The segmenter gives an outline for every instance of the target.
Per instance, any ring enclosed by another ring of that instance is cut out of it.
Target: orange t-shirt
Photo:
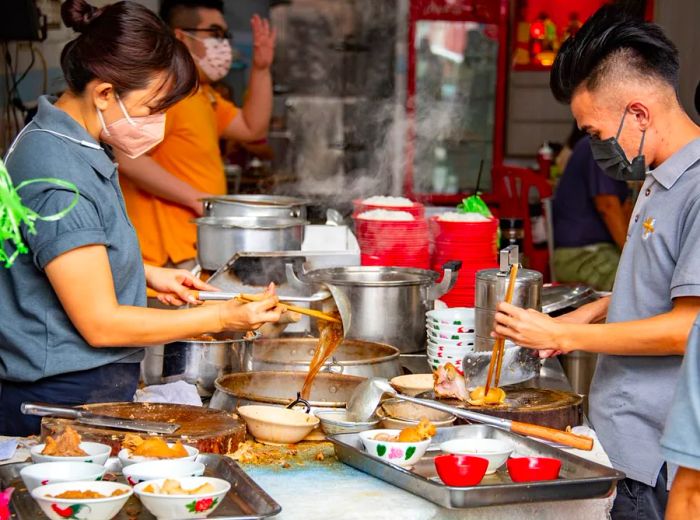
[[[208,85],[202,85],[195,94],[179,102],[166,112],[165,138],[149,155],[168,172],[199,190],[216,195],[226,194],[226,179],[219,147],[220,136],[238,113],[238,107],[224,99]],[[194,258],[196,253],[196,226],[190,221],[197,216],[189,209],[142,191],[122,175],[121,184],[129,216],[137,232],[144,260],[147,264],[162,266],[170,259],[174,264]]]

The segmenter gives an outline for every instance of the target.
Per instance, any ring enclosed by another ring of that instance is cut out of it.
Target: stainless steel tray
[[[231,483],[231,488],[221,504],[214,513],[208,516],[209,519],[230,520],[250,520],[266,518],[278,514],[282,507],[276,502],[243,471],[237,463],[230,458],[211,454],[201,454],[197,460],[205,465],[205,475],[224,479]],[[15,490],[11,500],[12,520],[34,520],[46,518],[24,485],[19,474],[20,470],[30,463],[26,462],[0,466],[0,487],[13,486]],[[115,518],[115,520],[151,520],[156,519],[141,504],[137,497],[133,495]],[[107,473],[104,478],[125,482],[121,473],[121,465],[118,459],[112,458],[106,463]]]
[[[616,481],[625,478],[623,473],[531,439],[485,425],[468,425],[439,429],[426,455],[409,471],[370,455],[365,451],[358,434],[339,434],[329,438],[334,445],[337,458],[344,463],[446,508],[458,509],[527,502],[567,500],[606,497],[613,491]],[[514,456],[541,456],[557,458],[563,463],[558,480],[526,483],[515,483],[511,481],[505,465],[492,475],[487,475],[479,485],[470,487],[450,487],[442,483],[435,470],[433,458],[440,454],[439,443],[456,438],[490,438],[508,440],[515,445]]]

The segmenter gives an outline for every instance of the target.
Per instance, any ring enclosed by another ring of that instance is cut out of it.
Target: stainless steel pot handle
[[[457,272],[462,268],[462,261],[456,260],[452,260],[443,264],[443,279],[439,284],[435,284],[428,288],[427,300],[432,301],[436,300],[451,290],[455,285],[457,281]]]
[[[204,215],[208,217],[211,213],[213,206],[212,202],[209,200],[204,200],[203,203]]]
[[[299,290],[306,290],[310,287],[308,286],[315,285],[306,280],[303,271],[300,277],[295,268],[295,264],[291,263],[287,263],[285,266],[285,271],[287,279],[287,283],[293,288]]]
[[[332,359],[330,363],[324,365],[320,370],[320,372],[330,373],[337,374],[342,374],[344,371],[344,367],[338,363],[335,359]]]

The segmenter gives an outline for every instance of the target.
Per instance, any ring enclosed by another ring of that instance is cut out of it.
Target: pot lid
[[[204,198],[199,200],[228,204],[260,206],[271,206],[286,207],[301,206],[310,204],[310,200],[299,198],[286,196],[264,195],[259,195],[251,194],[249,195],[226,195]]]
[[[583,284],[565,284],[557,285],[547,284],[543,287],[542,294],[542,312],[548,314],[570,307],[577,307],[594,300],[598,298],[596,291],[590,287]]]
[[[497,268],[487,269],[481,270],[476,273],[476,278],[478,282],[482,282],[493,283],[500,279],[508,278],[508,271],[501,271]],[[516,283],[522,283],[529,284],[542,282],[543,276],[540,272],[528,269],[519,269],[517,273]]]
[[[364,266],[349,267],[322,269],[311,271],[304,276],[311,282],[340,286],[388,287],[419,285],[426,285],[434,283],[439,277],[438,273],[430,270],[409,268]]]

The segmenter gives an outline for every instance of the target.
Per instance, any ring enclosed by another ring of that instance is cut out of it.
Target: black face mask
[[[642,153],[646,129],[642,131],[642,136],[638,153],[631,163],[628,160],[617,139],[621,132],[627,112],[625,111],[616,136],[603,140],[593,137],[591,139],[591,145],[593,157],[606,175],[616,180],[627,181],[641,181],[645,179],[646,175],[646,167],[644,155]]]

